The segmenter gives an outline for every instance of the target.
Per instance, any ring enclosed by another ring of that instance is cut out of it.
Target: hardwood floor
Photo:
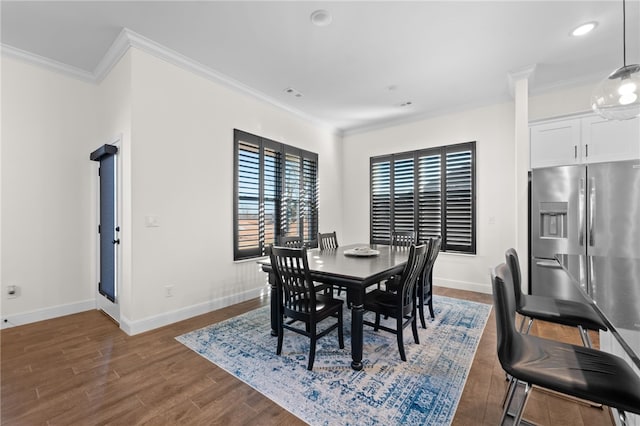
[[[103,424],[126,425],[220,424],[233,425],[295,425],[304,423],[259,393],[176,341],[173,337],[240,314],[266,304],[268,300],[255,299],[139,335],[129,337],[99,311],[91,311],[1,331],[1,425],[86,425]],[[492,313],[478,348],[453,424],[458,425],[497,424],[500,416],[500,404],[506,385],[505,377],[496,356],[495,320]],[[527,406],[525,418],[540,425],[612,425],[608,411],[583,405],[544,393],[536,388]],[[546,337],[579,343],[578,333],[575,329],[536,323],[532,332]],[[436,294],[491,303],[490,295],[440,288],[435,288]],[[598,335],[591,335],[596,345]]]

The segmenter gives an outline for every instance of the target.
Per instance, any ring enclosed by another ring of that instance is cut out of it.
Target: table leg
[[[354,294],[351,298],[352,323],[351,328],[351,343],[352,361],[351,365],[354,370],[359,371],[363,369],[362,359],[363,351],[363,316],[364,312],[363,301],[363,297],[358,291],[357,295]]]
[[[276,278],[272,272],[269,272],[268,276],[270,287],[271,292],[270,297],[270,308],[271,336],[278,336],[278,324],[277,320],[278,310],[278,302],[276,282]]]

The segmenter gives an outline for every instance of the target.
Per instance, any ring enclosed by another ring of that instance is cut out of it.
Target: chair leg
[[[374,331],[378,331],[379,330],[380,320],[380,314],[376,313],[375,323],[374,327]]]
[[[618,417],[620,421],[623,426],[627,426],[628,425],[626,415],[624,411],[619,409],[615,409],[618,413]]]
[[[282,350],[283,340],[284,329],[283,324],[283,318],[280,314],[278,320],[278,326],[277,347],[277,355],[280,355]]]
[[[499,425],[503,425],[506,418],[516,390],[518,382],[513,376],[509,383],[505,397],[505,402],[503,402],[504,409],[500,420]]]
[[[312,327],[312,332],[310,342],[309,360],[307,369],[312,370],[315,358],[316,346],[316,342],[317,338],[316,333],[316,326],[314,323]]]
[[[416,315],[413,316],[412,325],[412,329],[415,343],[418,344],[420,343],[419,340],[417,324],[417,320]]]
[[[522,403],[521,403],[518,411],[515,416],[513,424],[514,426],[518,426],[521,422],[524,411],[525,408],[528,401],[528,398],[532,389],[532,387],[528,382],[525,387],[525,390]]]
[[[403,326],[402,328],[403,319],[401,315],[398,315],[396,327],[397,327],[397,332],[396,332],[398,347],[400,355],[402,361],[406,361],[406,357],[405,352],[403,338]]]
[[[515,378],[505,373],[507,377],[507,380],[509,380],[509,383],[505,391],[502,403],[502,405],[500,406],[504,407],[508,396],[514,381],[515,381]]]
[[[420,307],[418,308],[419,312],[421,325],[423,329],[426,329],[426,325],[424,313],[424,295],[422,290],[419,290],[420,292],[418,297],[419,301],[418,306]]]
[[[430,314],[432,319],[435,319],[435,317],[433,309],[432,299],[431,297],[428,303],[428,306]]]
[[[579,325],[578,327],[582,341],[583,345],[588,348],[592,348],[592,345],[588,330]]]
[[[338,312],[338,331],[339,345],[340,349],[344,349],[343,325],[343,313],[341,308]]]

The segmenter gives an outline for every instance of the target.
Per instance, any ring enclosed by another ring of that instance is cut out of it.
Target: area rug
[[[476,350],[491,309],[490,305],[440,296],[434,296],[435,320],[427,321],[427,329],[419,328],[420,345],[414,343],[410,327],[405,330],[405,348],[408,362],[400,361],[395,335],[387,332],[375,332],[366,325],[364,330],[363,371],[353,371],[350,366],[350,313],[345,307],[345,349],[338,348],[337,330],[319,340],[313,372],[306,370],[309,345],[309,338],[285,330],[283,351],[281,356],[276,355],[276,338],[270,335],[270,320],[269,307],[264,307],[213,325],[179,336],[177,340],[246,383],[301,419],[312,425],[447,425],[452,421]]]

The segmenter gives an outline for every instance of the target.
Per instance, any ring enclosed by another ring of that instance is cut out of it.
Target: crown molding
[[[7,45],[2,44],[2,54],[20,59],[94,84],[99,84],[109,73],[117,63],[125,54],[129,48],[133,47],[181,68],[232,89],[242,94],[248,95],[287,112],[323,128],[327,129],[337,135],[341,135],[341,131],[330,124],[280,102],[259,91],[252,88],[188,57],[126,28],[123,28],[96,67],[93,72],[84,70]]]
[[[55,72],[64,74],[71,77],[79,79],[86,82],[95,83],[95,77],[91,72],[56,61],[27,51],[19,49],[9,45],[1,44],[2,55],[13,58],[19,59],[23,61],[37,65]]]

